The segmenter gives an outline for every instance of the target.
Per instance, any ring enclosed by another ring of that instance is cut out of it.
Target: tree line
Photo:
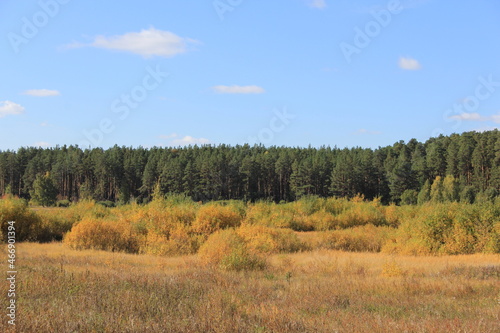
[[[379,197],[385,203],[414,203],[428,201],[474,201],[478,198],[494,199],[500,192],[500,131],[468,132],[432,138],[423,143],[413,139],[407,142],[400,141],[392,145],[375,149],[328,147],[313,148],[237,145],[170,147],[137,148],[121,147],[84,149],[74,146],[47,148],[22,147],[17,150],[0,151],[0,195],[9,193],[27,199],[35,199],[44,191],[63,199],[73,201],[88,199],[126,203],[133,200],[140,203],[149,201],[155,192],[184,194],[196,201],[223,200],[270,200],[275,202],[292,201],[306,195],[349,197],[361,195],[368,199]]]

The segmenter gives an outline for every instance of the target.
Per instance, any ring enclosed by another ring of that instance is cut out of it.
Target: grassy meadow
[[[228,271],[202,265],[195,255],[168,257],[89,250],[79,251],[69,249],[61,243],[24,243],[19,245],[18,255],[19,285],[18,332],[482,332],[498,332],[500,320],[500,268],[498,255],[408,256],[374,253],[362,253],[321,250],[291,254],[270,255],[266,269],[249,271]],[[6,295],[6,285],[2,283],[1,293]],[[3,332],[7,327],[4,319],[0,326]],[[2,298],[2,309],[7,305]]]
[[[23,200],[10,197],[0,199],[0,213],[3,235],[7,230],[7,221],[16,220],[17,332],[500,332],[500,206],[498,202],[475,204],[453,203],[434,203],[418,206],[383,206],[378,200],[366,201],[361,197],[350,199],[307,197],[292,203],[225,201],[205,203],[193,202],[181,196],[157,198],[147,205],[132,204],[112,207],[85,200],[66,208],[29,207]],[[0,331],[10,330],[4,317],[0,324]],[[9,284],[1,284],[0,293],[7,295]],[[1,252],[7,262],[7,246],[3,243]],[[0,305],[5,309],[9,300],[2,296]]]

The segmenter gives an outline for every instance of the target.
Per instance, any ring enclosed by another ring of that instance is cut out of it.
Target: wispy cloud
[[[172,146],[177,146],[196,145],[200,145],[209,144],[210,142],[211,141],[205,138],[196,138],[188,135],[183,137],[179,137],[177,133],[171,133],[173,134],[164,135],[160,135],[159,138],[163,140],[167,140],[168,141],[167,145]]]
[[[475,129],[476,132],[483,132],[496,130],[500,130],[500,127],[496,126],[498,127],[492,126],[485,126]]]
[[[327,5],[326,0],[306,0],[309,7],[320,9],[323,9],[327,7]]]
[[[8,115],[18,115],[24,113],[25,108],[22,106],[16,103],[6,100],[8,101],[0,101],[0,118],[4,117]]]
[[[68,48],[91,47],[128,52],[137,54],[147,58],[155,56],[166,57],[170,57],[187,52],[190,44],[199,43],[198,41],[188,38],[181,37],[171,32],[156,29],[152,27],[146,30],[144,29],[139,32],[130,32],[122,35],[108,36],[99,35],[90,43],[81,43],[77,42],[65,46]]]
[[[183,136],[185,137],[179,139],[175,139],[171,141],[171,144],[177,146],[194,145],[199,144],[197,145],[209,144],[210,142],[208,139],[204,138],[195,138],[191,136]]]
[[[60,92],[58,90],[40,89],[34,89],[30,90],[27,90],[23,92],[24,95],[28,95],[38,97],[43,97],[56,96],[60,95]]]
[[[223,94],[260,94],[265,92],[265,90],[261,87],[253,85],[247,86],[241,86],[235,85],[231,86],[219,85],[211,88],[215,91],[215,92]]]
[[[417,70],[421,69],[421,64],[416,60],[412,58],[406,57],[401,57],[398,63],[399,67],[405,70]]]
[[[363,128],[361,129],[356,130],[358,131],[353,132],[353,134],[358,135],[379,135],[383,133],[379,131],[371,131]]]
[[[471,113],[463,112],[463,113],[456,115],[451,116],[448,118],[452,119],[457,120],[471,121],[486,122],[488,121],[500,124],[500,113],[499,113],[495,115],[487,116],[480,115],[480,114],[475,112]]]
[[[50,146],[50,143],[43,141],[39,141],[35,143],[34,146],[35,147],[40,147],[45,148]]]

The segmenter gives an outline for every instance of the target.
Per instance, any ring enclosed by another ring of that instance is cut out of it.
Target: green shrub
[[[56,207],[69,207],[71,203],[69,200],[60,200],[56,202]]]
[[[100,201],[96,202],[96,204],[101,205],[107,208],[110,208],[115,207],[115,203],[113,201],[109,201],[109,200],[107,201]]]

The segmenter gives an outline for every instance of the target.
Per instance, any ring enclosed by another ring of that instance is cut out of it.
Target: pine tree
[[[58,191],[54,184],[54,183],[50,176],[49,171],[44,175],[38,175],[35,180],[33,184],[32,199],[37,203],[45,207],[48,206],[52,206],[56,203]]]

